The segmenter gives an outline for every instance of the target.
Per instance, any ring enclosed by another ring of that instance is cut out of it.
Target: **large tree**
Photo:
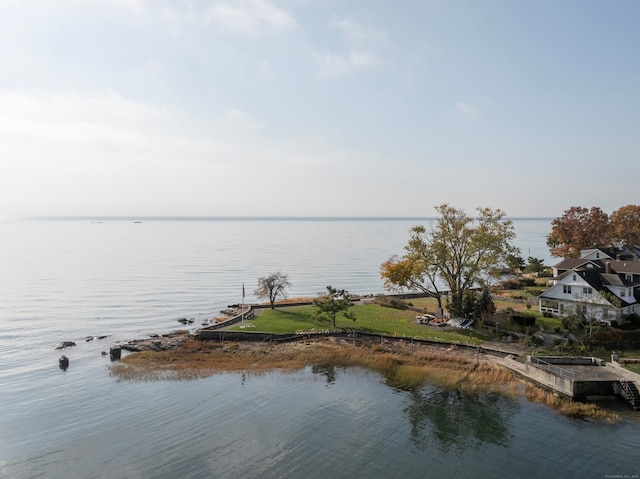
[[[403,286],[419,289],[416,285],[426,278],[428,285],[421,285],[436,298],[441,294],[437,287],[439,281],[447,286],[451,295],[451,301],[448,306],[451,313],[458,316],[462,313],[465,293],[475,286],[487,286],[488,281],[498,273],[499,267],[505,264],[509,255],[519,254],[518,249],[511,244],[515,234],[512,221],[505,219],[506,214],[501,209],[477,208],[478,216],[468,216],[463,210],[455,208],[447,204],[443,204],[435,208],[440,215],[429,232],[424,226],[417,226],[412,229],[409,243],[405,247],[406,254],[399,260],[390,260],[382,265],[382,276],[390,285]],[[393,276],[393,268],[401,262],[407,263],[404,267],[405,275]]]
[[[613,212],[610,217],[611,229],[612,236],[615,243],[628,246],[632,248],[636,246],[640,246],[640,205],[634,205],[631,204],[621,207]]]
[[[598,207],[592,207],[588,209],[584,207],[572,206],[561,217],[555,218],[552,222],[552,231],[547,237],[547,244],[550,249],[550,255],[557,257],[579,257],[581,250],[609,246],[611,242],[611,229],[608,215]]]
[[[337,290],[331,286],[327,286],[327,294],[314,300],[313,305],[316,309],[314,316],[315,319],[330,320],[334,328],[336,327],[336,319],[338,314],[342,313],[344,317],[353,321],[356,321],[356,315],[348,309],[352,307],[351,297],[348,292],[343,290]]]
[[[436,260],[425,242],[426,230],[423,226],[416,226],[411,229],[409,242],[405,247],[405,253],[402,257],[392,256],[381,265],[381,277],[384,281],[385,290],[394,291],[420,291],[427,296],[435,298],[439,308],[442,308],[442,293],[438,285],[438,270],[436,266]]]
[[[268,298],[271,309],[274,309],[276,299],[279,297],[286,298],[286,288],[290,286],[287,274],[280,272],[264,277],[258,278],[258,286],[254,293],[257,298]]]

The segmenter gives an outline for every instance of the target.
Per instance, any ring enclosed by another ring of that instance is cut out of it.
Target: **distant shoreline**
[[[172,221],[180,222],[215,221],[391,221],[434,221],[439,217],[403,216],[284,216],[86,216],[47,216],[25,217],[5,218],[5,220],[24,221],[89,221],[122,222],[146,221],[151,222],[157,221],[161,222]],[[553,217],[508,217],[504,219],[515,221],[552,221]]]

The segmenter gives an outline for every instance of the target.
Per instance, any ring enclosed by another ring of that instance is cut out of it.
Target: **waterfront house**
[[[640,260],[631,250],[593,249],[581,251],[581,258],[567,258],[553,267],[554,275],[549,288],[538,297],[540,311],[560,317],[581,313],[585,318],[592,319],[609,324],[622,322],[623,315],[640,314]]]

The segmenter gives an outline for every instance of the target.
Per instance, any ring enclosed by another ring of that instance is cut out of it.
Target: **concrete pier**
[[[637,382],[638,376],[620,367],[611,365],[597,358],[573,357],[546,357],[528,356],[524,364],[516,361],[512,358],[505,358],[501,363],[527,379],[557,392],[572,399],[584,399],[590,396],[617,396],[622,398],[636,409],[636,406],[625,393],[621,383]]]

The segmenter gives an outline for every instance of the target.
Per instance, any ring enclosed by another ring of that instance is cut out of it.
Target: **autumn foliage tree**
[[[547,237],[547,245],[550,249],[550,255],[557,257],[579,257],[581,250],[609,246],[612,239],[612,230],[608,215],[598,207],[592,207],[588,209],[584,207],[572,206],[561,217],[555,218],[552,222],[552,231]]]
[[[620,245],[624,245],[632,247],[636,246],[640,246],[640,205],[635,205],[629,204],[618,209],[612,213],[610,217],[611,231],[613,242]]]
[[[417,226],[411,229],[409,243],[405,248],[407,252],[403,257],[391,256],[388,260],[381,264],[380,275],[384,282],[384,287],[389,291],[419,291],[427,296],[437,299],[438,308],[442,308],[442,294],[438,286],[438,271],[435,265],[435,257],[428,251],[424,242],[425,228],[421,226]]]
[[[499,267],[505,264],[508,256],[519,252],[511,243],[515,236],[512,222],[505,219],[506,214],[500,209],[478,208],[477,216],[469,216],[462,210],[443,204],[435,208],[440,215],[429,232],[423,225],[412,228],[409,241],[405,248],[405,254],[400,258],[392,257],[381,265],[381,275],[387,288],[407,288],[413,290],[419,290],[433,297],[440,298],[441,294],[437,284],[447,285],[451,296],[451,301],[448,307],[453,315],[462,315],[465,294],[477,285],[486,286],[488,278],[497,273]]]

